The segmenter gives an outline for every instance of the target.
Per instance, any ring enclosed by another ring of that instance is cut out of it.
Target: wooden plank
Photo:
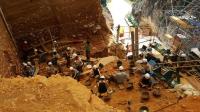
[[[170,19],[174,22],[181,26],[182,28],[189,29],[194,27],[190,25],[184,21],[179,18],[175,16],[170,16]]]
[[[169,34],[167,34],[163,35],[169,39],[173,39],[174,37]]]
[[[159,65],[168,64],[172,64],[183,63],[187,63],[196,62],[200,62],[200,60],[192,60],[190,61],[183,61],[171,62],[162,63],[158,63]]]
[[[82,55],[80,56],[83,61],[86,61],[86,57]],[[90,61],[93,62],[97,61],[98,60],[94,58],[90,58]]]

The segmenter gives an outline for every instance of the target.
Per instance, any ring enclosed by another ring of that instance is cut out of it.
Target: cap
[[[124,70],[124,68],[125,67],[121,66],[120,65],[119,70]]]
[[[53,52],[56,52],[56,49],[54,47]]]
[[[70,47],[67,47],[67,50],[70,50]]]
[[[186,57],[186,54],[182,53],[184,54],[181,54],[181,57]]]
[[[52,62],[48,62],[48,65],[52,65]]]
[[[87,65],[87,68],[90,69],[92,68],[92,65]]]
[[[70,66],[70,70],[73,70],[75,68],[71,67]]]
[[[74,53],[72,54],[72,58],[74,58],[78,56],[76,55],[78,54]]]
[[[33,50],[36,52],[39,50],[35,49]]]
[[[149,73],[147,73],[143,76],[147,79],[151,79],[149,78],[151,77]]]
[[[147,59],[146,60],[145,58],[141,60],[146,63],[147,61],[148,63]]]
[[[93,67],[94,69],[98,68],[97,65],[94,65]]]
[[[101,75],[103,76],[100,76],[101,79],[105,79],[105,76]]]
[[[30,61],[26,63],[29,65],[32,65]]]
[[[27,63],[23,62],[22,64],[25,66],[27,66]]]

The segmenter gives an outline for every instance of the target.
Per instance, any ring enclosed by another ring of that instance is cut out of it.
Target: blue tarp
[[[200,28],[200,22],[199,21],[191,20],[192,19],[188,20],[190,23],[191,24],[194,26],[196,26]]]

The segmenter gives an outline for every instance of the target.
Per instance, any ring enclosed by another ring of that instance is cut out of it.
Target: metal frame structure
[[[173,36],[177,34],[178,33],[182,34],[187,36],[188,38],[186,43],[189,45],[190,44],[196,46],[191,42],[196,41],[200,41],[200,25],[199,27],[200,21],[200,4],[199,0],[183,0],[178,3],[180,5],[176,6],[177,5],[173,6],[173,4],[174,0],[171,0],[171,3],[166,4],[164,4],[168,6],[164,6],[166,10],[163,10],[163,18],[160,23],[160,27],[162,27],[166,28],[166,33],[173,35]],[[186,23],[194,27],[192,28],[183,28],[178,24],[170,20],[170,16],[176,16],[176,17],[181,19],[182,20]],[[191,47],[193,46],[189,46],[187,47],[189,48],[184,50],[186,51],[187,53],[190,48],[189,47]],[[189,23],[192,21],[197,23],[196,25]],[[198,45],[195,47],[200,47],[200,45]]]

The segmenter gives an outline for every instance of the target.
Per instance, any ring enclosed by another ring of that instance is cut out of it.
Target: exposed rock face
[[[0,73],[3,73],[0,77],[3,76],[5,77],[8,76],[12,75],[13,76],[18,74],[20,70],[19,57],[18,59],[17,53],[17,49],[16,49],[12,40],[9,34],[8,33],[8,32],[1,16],[0,17]]]
[[[80,40],[84,40],[88,39],[92,41],[96,41],[104,43],[104,48],[108,40],[107,36],[110,32],[107,27],[105,19],[103,16],[101,6],[99,0],[17,0],[19,1],[13,0],[1,0],[0,5],[2,5],[3,10],[7,20],[11,27],[13,34],[17,41],[25,39],[29,41],[33,46],[39,43],[45,43],[48,45],[52,45],[51,35],[53,39],[58,39],[68,41]],[[50,48],[53,46],[46,46]],[[98,48],[102,50],[102,47]]]
[[[90,92],[86,87],[80,84],[76,81],[70,78],[66,77],[55,76],[47,79],[47,78],[40,76],[36,76],[38,77],[30,78],[22,78],[20,77],[12,79],[0,79],[0,111],[3,112],[37,112],[41,111],[48,112],[56,112],[54,111],[61,112],[121,112],[121,111],[107,105],[101,100]]]

